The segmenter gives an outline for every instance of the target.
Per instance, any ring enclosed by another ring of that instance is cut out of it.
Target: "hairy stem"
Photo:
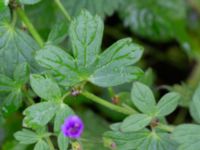
[[[187,81],[188,84],[192,86],[190,87],[196,87],[200,81],[200,62],[199,58],[197,58],[197,62],[195,67],[194,67],[193,71]]]
[[[30,21],[28,17],[26,15],[24,11],[21,7],[17,7],[16,9],[17,13],[21,19],[25,24],[32,35],[39,45],[39,46],[43,47],[44,43],[42,39],[37,31]]]
[[[132,110],[121,107],[113,104],[99,97],[98,97],[91,93],[87,91],[83,91],[81,94],[91,100],[104,106],[107,107],[112,110],[122,113],[126,115],[137,114],[138,112],[136,110],[132,109]]]
[[[124,107],[124,108],[113,104],[99,97],[98,97],[91,93],[87,91],[83,91],[81,94],[91,100],[95,102],[111,109],[112,110],[122,113],[126,115],[138,114],[140,112],[138,112],[132,108],[130,109],[128,109]],[[174,127],[169,125],[159,123],[159,125],[155,128],[158,128],[164,130],[168,132],[172,132],[174,129]]]
[[[14,27],[17,21],[17,14],[15,10],[13,10],[12,23],[11,22],[12,27]]]
[[[50,148],[50,150],[55,150],[54,146],[50,138],[48,137],[46,137],[46,140]]]
[[[159,125],[155,128],[158,128],[165,131],[172,132],[173,132],[174,128],[174,126],[172,126],[164,124],[159,123]]]
[[[65,99],[70,93],[71,92],[67,92],[62,96],[61,101],[63,102]]]
[[[71,18],[69,14],[60,1],[61,0],[55,0],[55,2],[61,11],[69,22],[71,21]]]

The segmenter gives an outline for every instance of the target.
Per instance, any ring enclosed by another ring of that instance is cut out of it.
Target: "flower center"
[[[74,123],[69,129],[68,131],[73,134],[77,134],[75,133],[79,132],[80,126],[80,124],[76,123]]]

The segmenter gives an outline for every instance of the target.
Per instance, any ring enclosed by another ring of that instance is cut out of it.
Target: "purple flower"
[[[65,119],[65,121],[61,128],[62,132],[63,132],[64,136],[74,139],[76,139],[80,137],[83,131],[84,127],[84,125],[82,121],[78,116],[74,115],[73,116],[69,116],[69,117]]]

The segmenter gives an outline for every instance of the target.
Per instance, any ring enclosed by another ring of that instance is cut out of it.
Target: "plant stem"
[[[71,21],[71,18],[69,14],[60,1],[61,0],[55,0],[55,2],[61,11],[69,22]]]
[[[171,132],[174,130],[174,127],[172,126],[159,123],[159,125],[155,128],[158,128],[166,131]]]
[[[71,92],[67,92],[62,96],[61,101],[63,102],[65,99],[70,93]]]
[[[115,92],[112,87],[109,87],[108,90],[109,94],[111,98],[114,96],[115,96]]]
[[[134,108],[133,108],[130,106],[124,103],[122,104],[121,104],[123,108],[133,111],[135,111]]]
[[[17,21],[17,15],[15,10],[13,10],[12,23],[11,22],[12,27],[14,27]]]
[[[174,124],[176,125],[184,122],[185,119],[188,111],[186,110],[189,110],[185,108],[181,108],[178,113],[178,114],[175,119],[173,123]]]
[[[43,47],[44,43],[42,39],[37,31],[30,21],[28,17],[26,15],[24,11],[21,7],[17,7],[16,9],[17,13],[25,24],[32,35],[39,45],[41,47]]]
[[[102,105],[111,109],[112,110],[122,113],[126,115],[136,114],[139,113],[135,110],[134,109],[132,110],[127,109],[113,104],[99,97],[98,97],[91,93],[87,91],[83,91],[81,94],[91,100]]]
[[[35,103],[31,97],[30,97],[28,93],[24,93],[27,98],[28,101],[30,105],[36,104]]]
[[[50,138],[48,137],[46,137],[46,140],[50,148],[50,150],[55,150],[54,146]]]
[[[133,109],[129,109],[114,105],[115,104],[110,103],[103,99],[99,97],[98,97],[91,93],[87,91],[83,91],[81,94],[91,100],[102,105],[111,109],[112,110],[122,113],[126,115],[138,114],[140,112],[138,112],[132,108]],[[172,132],[174,129],[174,127],[169,125],[159,123],[159,125],[155,127],[169,132]]]
[[[199,84],[200,80],[200,60],[198,59],[200,59],[198,56],[197,61],[195,68],[194,67],[193,71],[187,81],[188,84],[192,87],[197,88],[195,87]]]
[[[31,97],[28,92],[28,90],[25,85],[24,87],[23,85],[22,90],[23,92],[28,101],[28,105],[33,105],[35,103],[33,99]]]

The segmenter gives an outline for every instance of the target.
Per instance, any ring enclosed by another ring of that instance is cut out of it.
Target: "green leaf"
[[[137,79],[142,73],[142,72],[139,68],[135,67],[125,67],[133,64],[138,61],[141,57],[142,56],[143,48],[136,44],[132,43],[132,41],[130,38],[126,38],[118,41],[105,50],[99,57],[97,65],[96,70],[92,75],[89,80],[93,83],[100,86],[106,87],[111,86],[118,85],[123,83],[132,81],[133,79]],[[118,78],[115,77],[117,76]]]
[[[61,43],[66,37],[68,33],[68,24],[65,23],[67,22],[61,21],[58,22],[53,26],[51,31],[48,37],[48,43],[57,44]]]
[[[131,96],[130,92],[121,92],[116,95],[119,97],[119,105],[124,106],[129,106],[133,108],[135,108],[135,105],[132,103]]]
[[[9,141],[5,142],[1,148],[3,149],[1,150],[27,150],[27,149],[29,145],[23,144],[21,144],[15,140],[10,141],[12,140],[7,140]]]
[[[5,5],[4,0],[1,0],[0,3],[0,11],[4,9],[5,7]]]
[[[11,20],[10,19],[10,13],[8,5],[7,7],[6,4],[8,2],[1,0],[0,3],[0,15],[1,13],[0,18],[0,24],[3,22]]]
[[[25,84],[29,79],[30,69],[28,64],[27,63],[24,63],[17,65],[15,71],[14,70],[14,74],[13,77],[14,75],[14,80],[21,84]]]
[[[110,129],[114,131],[120,131],[120,128],[122,123],[120,122],[116,123],[110,125]]]
[[[145,72],[143,76],[139,79],[140,82],[147,85],[148,86],[152,86],[155,80],[155,75],[152,69],[150,68],[148,68]]]
[[[174,92],[170,92],[172,93],[169,93],[163,96],[158,103],[157,106],[158,111],[157,116],[161,117],[166,116],[173,112],[176,108],[178,104],[178,102],[180,98],[180,94]]]
[[[67,105],[65,104],[61,104],[56,113],[55,119],[54,122],[54,132],[56,132],[60,131],[61,127],[61,126],[64,122],[65,119],[71,115],[75,114],[74,113],[72,109]]]
[[[13,86],[15,85],[13,80],[10,78],[2,74],[0,74],[0,93],[4,93],[11,92],[13,90]]]
[[[182,34],[180,31],[177,35],[177,30],[183,29],[185,28],[186,20],[186,6],[185,1],[181,0],[148,0],[148,2],[145,0],[128,0],[123,3],[123,4],[120,10],[120,15],[121,17],[124,21],[125,26],[129,26],[133,32],[143,37],[145,37],[151,40],[158,41],[166,41],[176,37],[178,34]]]
[[[72,43],[74,58],[66,53],[62,50],[52,45],[48,45],[36,54],[36,59],[39,64],[50,71],[60,84],[66,88],[73,86],[81,82],[85,81],[89,81],[96,85],[104,87],[113,86],[129,82],[133,80],[138,78],[143,72],[139,68],[130,66],[138,61],[141,57],[143,50],[143,48],[136,44],[134,44],[130,38],[120,40],[111,46],[104,52],[99,56],[99,54],[101,43],[103,31],[103,23],[101,19],[97,16],[93,17],[90,13],[86,11],[82,11],[80,15],[71,23],[69,32],[71,41]]]
[[[135,63],[141,58],[143,51],[143,47],[142,47],[137,44],[133,43],[131,38],[124,38],[126,39],[122,39],[116,42],[106,49],[99,57],[98,61],[97,68],[100,67],[104,67],[108,66],[113,67],[122,67],[134,64]]]
[[[49,102],[42,102],[31,106],[26,109],[25,110],[23,113],[25,115],[24,122],[25,126],[26,126],[30,127],[35,128],[39,127],[44,126],[52,119],[56,112],[58,107],[56,104],[57,103]]]
[[[76,58],[77,65],[80,67],[86,67],[94,63],[100,50],[101,42],[102,42],[103,30],[104,27],[103,22],[100,17],[97,16],[93,17],[89,12],[85,11],[81,11],[80,15],[75,19],[72,21],[70,26],[69,33],[70,39],[72,44],[74,57]]]
[[[69,139],[62,134],[64,133],[60,133],[58,137],[58,142],[59,150],[67,150],[68,148],[69,143]]]
[[[147,139],[144,140],[146,141],[143,141],[138,149],[138,150],[142,150],[146,149],[151,150],[177,150],[177,145],[174,141],[170,139],[170,134],[166,133],[161,133],[163,132],[158,133],[152,132]]]
[[[18,0],[23,4],[35,4],[41,1],[42,0]]]
[[[24,129],[21,131],[19,131],[14,134],[15,139],[17,140],[22,144],[31,144],[35,143],[40,139],[36,133],[30,130]]]
[[[136,150],[134,149],[141,150],[176,150],[176,143],[171,140],[169,135],[168,133],[156,132],[151,132],[145,129],[140,131],[134,132],[125,133],[117,132],[106,132],[104,135],[105,141],[112,140],[112,144],[113,142],[117,150]],[[112,149],[112,145],[108,146]]]
[[[40,2],[33,5],[25,5],[24,9],[28,17],[33,24],[34,26],[40,34],[44,39],[47,39],[49,34],[52,29],[52,28],[59,19],[60,17],[64,18],[61,12],[58,8],[53,1],[50,2],[46,0],[41,0]]]
[[[48,144],[43,140],[41,140],[35,145],[34,150],[49,150],[50,149]]]
[[[180,146],[178,150],[196,150],[197,146],[198,148],[200,144],[199,139],[198,141],[194,141],[196,142],[192,144],[184,144]]]
[[[10,0],[2,0],[4,1],[4,5],[7,6],[8,6]]]
[[[155,113],[156,109],[156,102],[153,94],[150,88],[143,84],[138,82],[134,82],[133,85],[131,92],[131,96],[132,100],[135,105],[140,111],[144,113],[151,114],[151,115]]]
[[[138,148],[140,144],[141,144],[143,140],[148,137],[149,131],[147,130],[142,130],[140,131],[128,133],[125,133],[113,131],[109,131],[104,133],[104,135],[105,141],[109,140],[113,141],[110,143],[114,143],[114,145],[116,145],[117,150],[132,150]],[[108,145],[109,148],[112,148],[112,145]]]
[[[110,68],[110,66],[102,68],[101,68],[96,71],[90,76],[89,81],[94,84],[103,87],[109,87],[119,85],[139,78],[143,73],[143,71],[137,67],[130,67],[114,68]]]
[[[180,125],[175,128],[172,134],[172,139],[179,143],[180,144],[179,149],[180,150],[198,150],[196,149],[200,147],[200,127],[199,125],[189,124],[183,124],[185,125]]]
[[[90,11],[91,13],[95,15],[96,14],[100,15],[101,17],[110,16],[112,15],[114,11],[118,9],[122,0],[108,0],[110,1],[104,0],[66,0],[62,0],[62,2],[67,10],[69,11],[70,15],[75,16],[80,13],[80,12],[82,9],[86,9]]]
[[[9,115],[14,112],[18,110],[22,104],[22,93],[20,89],[16,89],[14,90],[6,96],[3,102],[2,110],[4,114],[5,115]]]
[[[179,93],[181,97],[179,103],[180,106],[185,107],[189,107],[190,103],[192,99],[193,93],[194,95],[194,89],[195,91],[194,87],[190,87],[192,86],[185,83],[181,83],[179,86],[179,84],[175,84],[172,88],[172,91]]]
[[[44,48],[40,50],[36,53],[36,61],[43,67],[51,71],[61,85],[68,87],[73,85],[81,81],[81,80],[78,74],[78,70],[74,60],[72,57],[61,49],[55,46],[49,45]]]
[[[84,131],[82,137],[84,139],[90,140],[88,141],[83,141],[81,142],[84,150],[106,150],[108,149],[104,147],[102,143],[102,134],[109,129],[108,127],[108,123],[106,122],[104,118],[101,117],[96,114],[95,115],[92,111],[86,110],[88,111],[80,112],[79,115],[82,119],[84,123]]]
[[[32,74],[30,78],[31,84],[31,86],[36,94],[42,98],[46,100],[54,101],[59,100],[60,100],[61,96],[61,92],[59,87],[55,81],[53,81],[53,79],[46,77],[41,76],[43,75],[33,74]]]
[[[3,73],[11,77],[12,76],[15,69],[18,64],[26,62],[30,65],[32,71],[38,71],[38,67],[37,64],[36,64],[33,56],[36,49],[37,50],[38,49],[38,45],[36,43],[29,35],[22,31],[14,28],[10,25],[6,23],[2,24],[4,25],[0,25],[0,65],[1,63],[0,69],[0,73]]]
[[[140,130],[147,126],[151,121],[152,117],[149,116],[144,114],[134,114],[136,115],[131,115],[126,118],[123,121],[120,127],[120,131],[125,132],[131,132]]]
[[[192,101],[189,108],[190,112],[190,113],[195,121],[199,123],[200,123],[200,109],[199,111],[200,103],[200,84],[199,84],[193,95],[192,100]]]

